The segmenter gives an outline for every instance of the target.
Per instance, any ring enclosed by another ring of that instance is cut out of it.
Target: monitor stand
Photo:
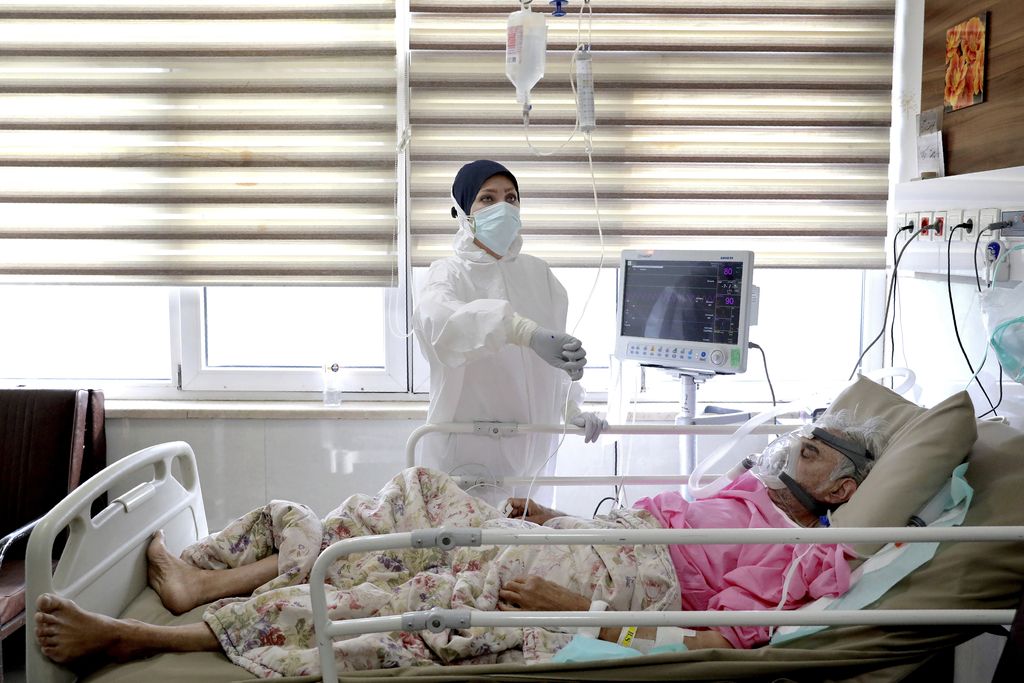
[[[714,374],[699,371],[683,370],[668,370],[678,377],[681,384],[681,396],[680,411],[675,418],[675,425],[720,425],[744,422],[752,417],[749,412],[715,406],[706,406],[702,415],[696,416],[696,393],[698,385],[714,377]],[[690,474],[696,468],[696,434],[685,434],[680,436],[680,464],[682,474]]]

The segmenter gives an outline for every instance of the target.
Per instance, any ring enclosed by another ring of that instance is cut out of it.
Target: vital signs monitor
[[[753,251],[724,251],[626,250],[621,253],[617,314],[618,330],[615,356],[622,360],[636,360],[644,364],[711,374],[743,373],[746,369],[752,295]]]

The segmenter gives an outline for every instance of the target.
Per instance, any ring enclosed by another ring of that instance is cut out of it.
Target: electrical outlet
[[[932,214],[930,213],[923,212],[919,214],[918,225],[921,229],[920,235],[919,239],[931,239],[931,234]]]
[[[1008,221],[1012,222],[1011,227],[1001,229],[1001,236],[1006,237],[1024,237],[1024,210],[1017,210],[1013,211],[1002,211],[1001,218],[1002,221]]]
[[[972,228],[970,232],[965,229],[957,232],[956,237],[962,241],[972,241],[976,235],[977,231],[981,229],[980,222],[980,211],[976,209],[970,209],[963,212],[962,222],[966,222],[970,220],[972,223]]]
[[[947,211],[933,212],[931,223],[932,227],[929,232],[929,236],[932,241],[943,241],[946,227]]]
[[[956,236],[953,235],[955,227],[962,224],[964,220],[964,211],[960,209],[954,209],[947,212],[946,228],[944,238],[947,241],[954,239],[959,239],[959,233],[965,232],[963,228],[955,231]]]
[[[903,232],[898,246],[901,247],[912,237],[918,226],[919,214],[917,213],[905,213],[905,219],[904,226],[908,225],[908,224],[912,226],[910,230]]]
[[[989,225],[999,221],[1001,213],[999,209],[982,209],[980,212],[979,226],[975,229],[983,229]]]

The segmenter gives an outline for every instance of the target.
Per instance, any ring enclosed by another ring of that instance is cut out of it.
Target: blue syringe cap
[[[563,6],[568,4],[569,0],[550,0],[549,4],[554,5],[554,9],[551,15],[557,17],[565,16],[566,12]]]

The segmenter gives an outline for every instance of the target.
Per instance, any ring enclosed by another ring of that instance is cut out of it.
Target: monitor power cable
[[[771,395],[773,407],[777,406],[776,396],[768,369],[765,350],[761,346],[753,342],[748,342],[748,347],[756,349],[761,353],[767,382]]]
[[[984,414],[994,413],[997,417],[996,407],[993,403],[974,368],[965,349],[959,330],[953,296],[951,280],[951,257],[952,245],[957,229],[964,229],[969,235],[973,230],[973,220],[969,218],[966,222],[958,224],[950,230],[949,239],[947,243],[946,284],[951,317],[954,331],[958,345],[969,370],[989,405],[991,410]],[[977,277],[977,262],[975,261],[975,271]]]

